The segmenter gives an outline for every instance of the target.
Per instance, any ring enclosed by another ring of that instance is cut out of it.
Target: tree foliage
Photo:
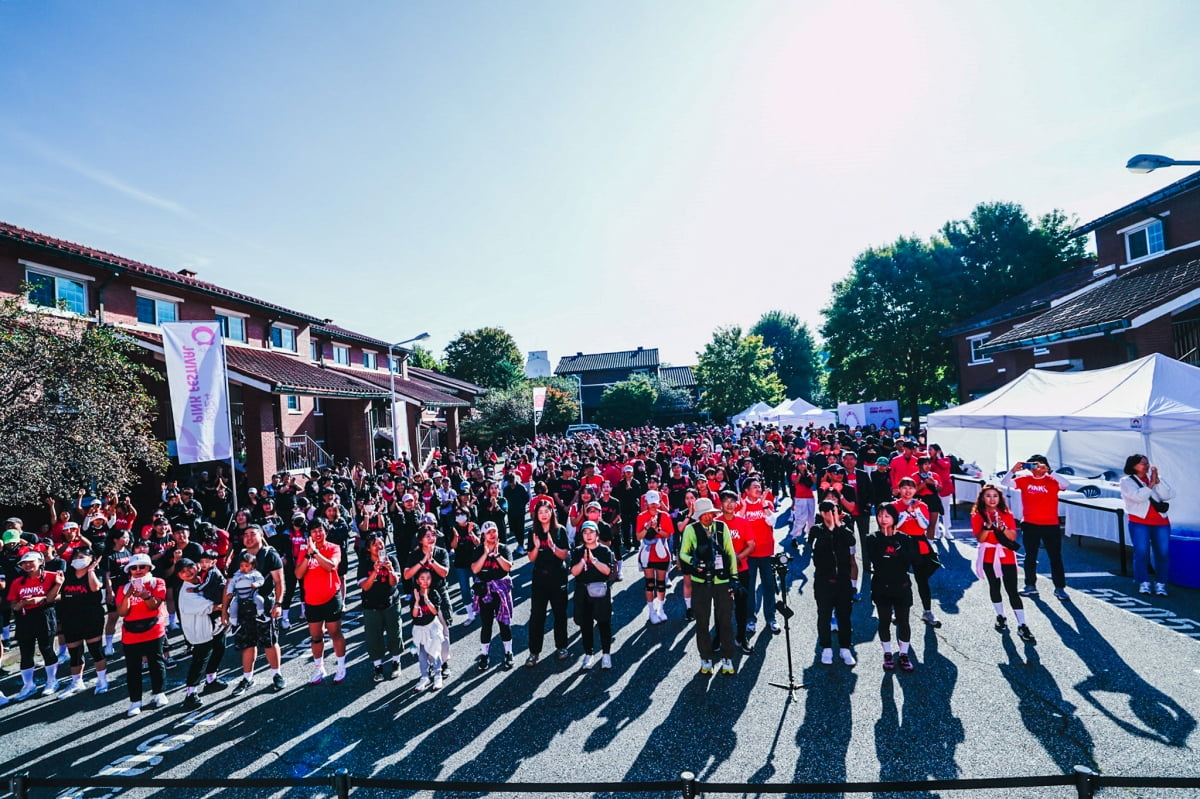
[[[765,312],[750,330],[751,334],[761,336],[765,345],[773,350],[772,357],[775,370],[784,385],[787,396],[793,399],[800,397],[812,402],[817,395],[820,382],[817,350],[813,336],[806,324],[802,323],[796,315],[779,310]]]
[[[24,295],[0,301],[0,374],[5,375],[0,394],[0,462],[0,503],[14,505],[36,503],[41,495],[73,496],[77,489],[95,485],[123,492],[132,489],[139,467],[162,473],[168,467],[164,447],[151,431],[157,408],[143,383],[160,379],[156,372],[132,359],[138,346],[112,328],[90,325],[88,321],[25,310]]]
[[[523,381],[513,387],[489,391],[478,399],[471,417],[463,421],[463,434],[466,439],[483,445],[506,441],[510,438],[521,440],[533,437],[532,389],[536,385],[545,385],[547,389],[546,401],[538,428],[538,432],[561,432],[578,420],[579,408],[575,398],[573,386],[568,389],[563,386],[560,377],[533,381]]]
[[[853,401],[898,398],[905,417],[917,416],[920,404],[942,405],[954,399],[958,367],[952,341],[941,334],[974,315],[1082,263],[1085,255],[1083,238],[1070,238],[1071,222],[1063,212],[1055,210],[1033,221],[1019,204],[996,202],[978,204],[967,219],[950,221],[927,243],[915,237],[902,237],[889,246],[869,249],[856,258],[849,276],[834,286],[832,302],[823,311],[825,320],[821,330],[828,356],[826,386],[831,400]]]
[[[634,375],[628,379],[614,384],[606,388],[600,400],[597,412],[597,421],[603,426],[617,428],[627,428],[645,425],[652,420],[659,395],[659,391],[647,375]]]
[[[506,389],[518,385],[524,378],[521,353],[511,335],[500,327],[485,327],[472,331],[461,332],[445,349],[445,370],[452,376],[488,388]]]
[[[441,371],[443,367],[434,356],[431,351],[418,344],[411,347],[408,357],[409,365],[419,368]]]
[[[944,403],[953,396],[954,361],[952,343],[940,334],[950,323],[952,306],[958,297],[946,286],[954,283],[958,267],[953,250],[943,242],[926,243],[914,238],[901,238],[887,247],[869,249],[856,258],[850,275],[834,285],[831,303],[823,311],[825,318],[821,331],[828,354],[828,390],[834,399],[851,402],[898,398],[903,415],[917,414],[919,402]]]
[[[714,331],[713,338],[699,355],[696,377],[701,390],[700,406],[716,419],[722,420],[759,401],[773,405],[779,403],[785,396],[784,386],[775,371],[771,349],[765,346],[761,336],[753,335],[743,336],[740,326],[718,328]]]

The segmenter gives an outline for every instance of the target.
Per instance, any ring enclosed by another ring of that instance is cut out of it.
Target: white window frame
[[[301,400],[299,395],[293,394],[284,395],[284,407],[289,415],[299,415],[303,413]],[[295,400],[295,408],[291,408],[291,401]]]
[[[319,363],[323,358],[323,346],[320,341],[314,338],[315,339],[310,339],[310,360],[315,363]]]
[[[378,370],[378,359],[379,353],[376,351],[364,349],[362,351],[362,366],[367,369],[374,370]],[[366,362],[370,360],[370,365]]]
[[[95,281],[95,277],[69,271],[41,264],[23,259],[18,259],[18,263],[25,267],[25,277],[27,281],[30,272],[46,277],[55,278],[55,306],[35,305],[26,298],[26,308],[36,311],[73,317],[84,317],[89,316],[91,312],[89,291],[86,283]],[[80,283],[84,290],[84,313],[59,309],[57,305],[59,293],[57,284],[59,279],[69,280]]]
[[[235,342],[248,343],[248,322],[249,314],[218,307],[214,306],[213,309],[215,315],[230,318],[238,318],[242,320],[242,328],[243,338],[239,339],[226,337],[226,340]]]
[[[978,347],[986,342],[991,336],[991,331],[966,337],[969,350],[968,366],[982,365],[993,363],[992,357],[979,356],[976,351]]]
[[[344,345],[340,345],[335,343],[332,347],[333,353],[333,362],[338,365],[347,366],[351,365],[350,355],[351,347]]]
[[[324,414],[322,398],[318,396],[313,396],[313,410],[312,412],[314,416],[323,416]]]
[[[298,333],[299,329],[297,326],[279,322],[272,322],[268,328],[267,337],[267,341],[269,349],[278,350],[283,352],[298,353]],[[276,328],[291,331],[294,345],[294,347],[290,348],[283,346],[275,346],[273,339],[273,333]]]
[[[144,322],[138,318],[137,322],[142,327],[158,327],[160,323],[157,303],[171,304],[175,306],[175,320],[180,321],[180,309],[184,302],[183,298],[178,296],[159,292],[138,287],[131,287],[137,299],[144,298],[155,302],[155,318],[152,323]],[[137,313],[135,299],[135,319]]]
[[[1166,251],[1165,240],[1165,232],[1162,220],[1157,218],[1152,218],[1119,231],[1123,238],[1127,263],[1139,263],[1156,256]],[[1146,254],[1135,258],[1131,255],[1130,236],[1145,232],[1147,249]],[[1149,232],[1156,224],[1158,226],[1161,248],[1152,251]]]

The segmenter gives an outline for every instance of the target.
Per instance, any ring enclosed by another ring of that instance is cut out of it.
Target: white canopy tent
[[[836,418],[834,414],[823,410],[802,398],[798,398],[791,400],[785,400],[775,407],[762,414],[762,421],[782,427],[790,425],[794,427],[802,427],[812,424],[820,426],[836,424]]]
[[[762,414],[771,410],[771,406],[764,402],[759,401],[730,418],[730,422],[734,425],[754,423],[764,420]]]
[[[1120,473],[1128,454],[1144,453],[1178,493],[1169,512],[1175,529],[1200,530],[1200,493],[1187,490],[1196,452],[1200,450],[1200,369],[1158,353],[1116,367],[1065,374],[1032,369],[989,395],[967,404],[929,414],[928,439],[967,461],[975,461],[988,474],[1003,470],[1035,453],[1045,454],[1056,469],[1066,464],[1080,475],[1095,475],[1109,469]]]

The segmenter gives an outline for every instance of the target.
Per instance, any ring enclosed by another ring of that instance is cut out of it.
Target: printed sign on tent
[[[198,322],[166,323],[162,325],[164,354],[174,420],[179,462],[183,464],[230,459],[232,455],[228,394],[223,341],[217,322]]]

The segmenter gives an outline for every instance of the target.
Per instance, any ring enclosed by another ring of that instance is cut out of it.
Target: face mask
[[[71,560],[71,567],[79,571],[85,569],[90,563],[90,559],[86,558],[79,558]]]
[[[466,522],[468,518],[466,515],[460,515],[462,514],[456,516],[456,520],[460,525]]]
[[[363,506],[365,513],[372,513],[376,510],[376,505],[372,504],[366,504]]]

